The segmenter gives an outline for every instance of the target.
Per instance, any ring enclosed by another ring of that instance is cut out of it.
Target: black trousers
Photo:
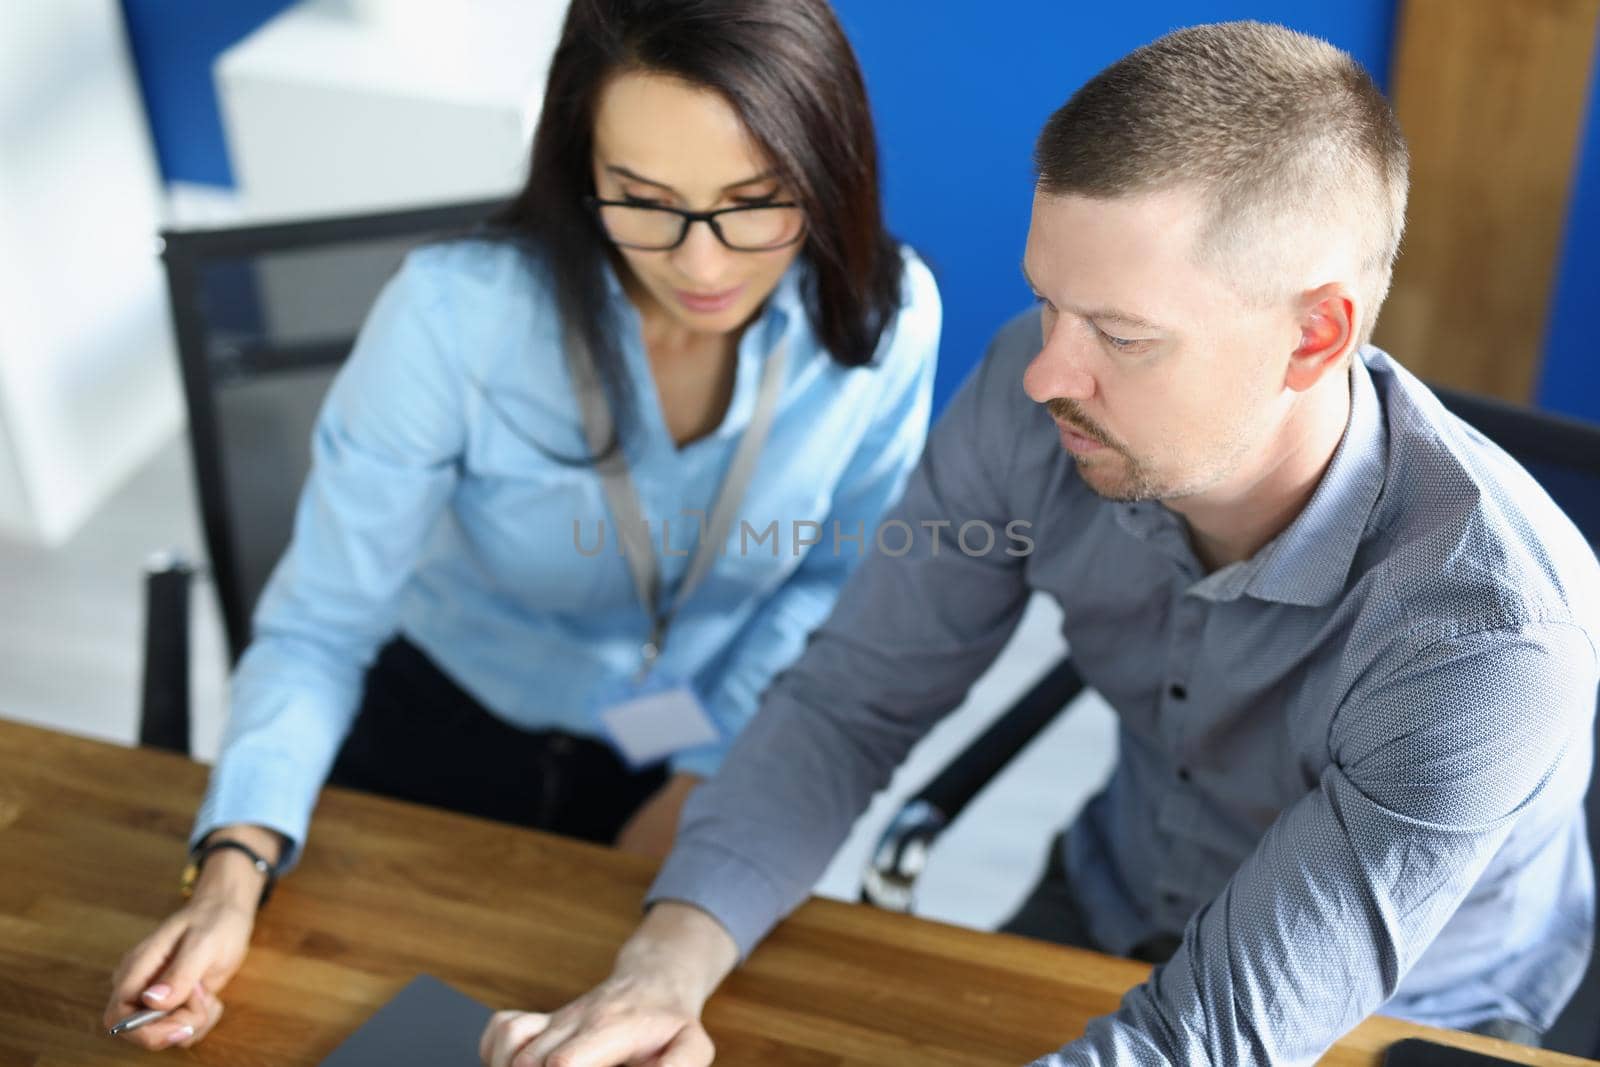
[[[333,784],[605,844],[611,843],[631,815],[667,780],[664,765],[633,773],[606,744],[555,730],[526,731],[497,718],[446,675],[425,654],[401,636],[384,647],[367,674],[363,702],[328,780]]]
[[[1077,895],[1064,866],[1062,855],[1065,831],[1061,831],[1052,838],[1046,858],[1044,874],[1015,913],[999,929],[1004,932],[1069,946],[1109,954],[1091,935],[1077,900]],[[1169,935],[1158,935],[1140,943],[1129,952],[1129,957],[1152,964],[1163,963],[1175,953],[1182,939]]]
[[[1052,839],[1046,859],[1044,874],[1015,913],[1001,925],[1000,931],[1108,954],[1091,936],[1078,903],[1074,887],[1062,860],[1064,830]],[[1537,1029],[1515,1019],[1492,1018],[1471,1026],[1468,1031],[1540,1048],[1543,1034]],[[1131,958],[1154,964],[1166,962],[1181,944],[1181,938],[1173,935],[1158,935],[1140,943],[1128,953]]]

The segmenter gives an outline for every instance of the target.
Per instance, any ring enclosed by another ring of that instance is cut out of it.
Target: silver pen
[[[165,1018],[171,1014],[172,1008],[162,1010],[146,1010],[135,1013],[115,1023],[108,1031],[109,1036],[117,1036],[140,1028],[148,1024]]]

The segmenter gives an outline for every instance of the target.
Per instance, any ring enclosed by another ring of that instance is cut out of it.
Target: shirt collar
[[[1205,574],[1194,556],[1183,521],[1166,507],[1149,503],[1115,504],[1117,522],[1123,529],[1156,547],[1197,578],[1188,591],[1206,599],[1223,602],[1247,594],[1258,599],[1305,606],[1322,606],[1332,601],[1343,589],[1386,475],[1387,433],[1375,389],[1363,357],[1359,352],[1350,369],[1351,407],[1345,430],[1326,471],[1305,508],[1281,533],[1250,558]]]
[[[1323,606],[1333,601],[1343,590],[1386,475],[1387,431],[1363,350],[1350,362],[1351,409],[1345,432],[1324,475],[1305,508],[1288,527],[1244,565],[1242,591],[1256,598],[1304,606]]]

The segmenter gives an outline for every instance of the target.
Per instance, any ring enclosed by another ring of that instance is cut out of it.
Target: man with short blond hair
[[[1107,199],[1172,188],[1193,188],[1203,205],[1197,257],[1231,281],[1251,302],[1281,300],[1308,276],[1352,269],[1366,315],[1357,336],[1367,344],[1388,287],[1403,231],[1408,188],[1408,150],[1390,106],[1352,56],[1320,39],[1259,23],[1244,22],[1193,27],[1136,50],[1086,84],[1050,118],[1036,142],[1035,159],[1041,193]]]
[[[1022,269],[1042,306],[1006,326],[938,425],[894,518],[924,534],[909,553],[869,557],[802,658],[776,682],[720,773],[689,800],[675,849],[650,893],[651,909],[604,984],[554,1015],[503,1013],[485,1036],[488,1063],[588,1067],[655,1055],[676,1067],[710,1062],[699,1010],[716,985],[809,890],[875,790],[996,656],[1035,590],[1058,600],[1075,663],[1121,717],[1117,770],[1051,850],[1047,873],[1009,928],[1165,965],[1043,1065],[1309,1062],[1373,1011],[1536,1042],[1574,989],[1590,953],[1594,888],[1583,819],[1600,663],[1600,569],[1583,538],[1520,466],[1455,417],[1390,356],[1368,345],[1404,225],[1407,153],[1389,106],[1352,59],[1327,44],[1275,26],[1234,23],[1181,30],[1127,56],[1090,81],[1049,120],[1037,144],[1039,178]],[[933,533],[975,519],[998,529],[1025,521],[1032,551],[999,541],[988,553],[940,550]]]

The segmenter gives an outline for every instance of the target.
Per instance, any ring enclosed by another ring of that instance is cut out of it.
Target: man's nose
[[[1045,329],[1042,348],[1025,370],[1023,381],[1024,392],[1034,401],[1042,404],[1056,398],[1064,398],[1082,402],[1092,397],[1096,391],[1096,382],[1088,368],[1088,353],[1074,335],[1070,325],[1066,320],[1058,318]]]

